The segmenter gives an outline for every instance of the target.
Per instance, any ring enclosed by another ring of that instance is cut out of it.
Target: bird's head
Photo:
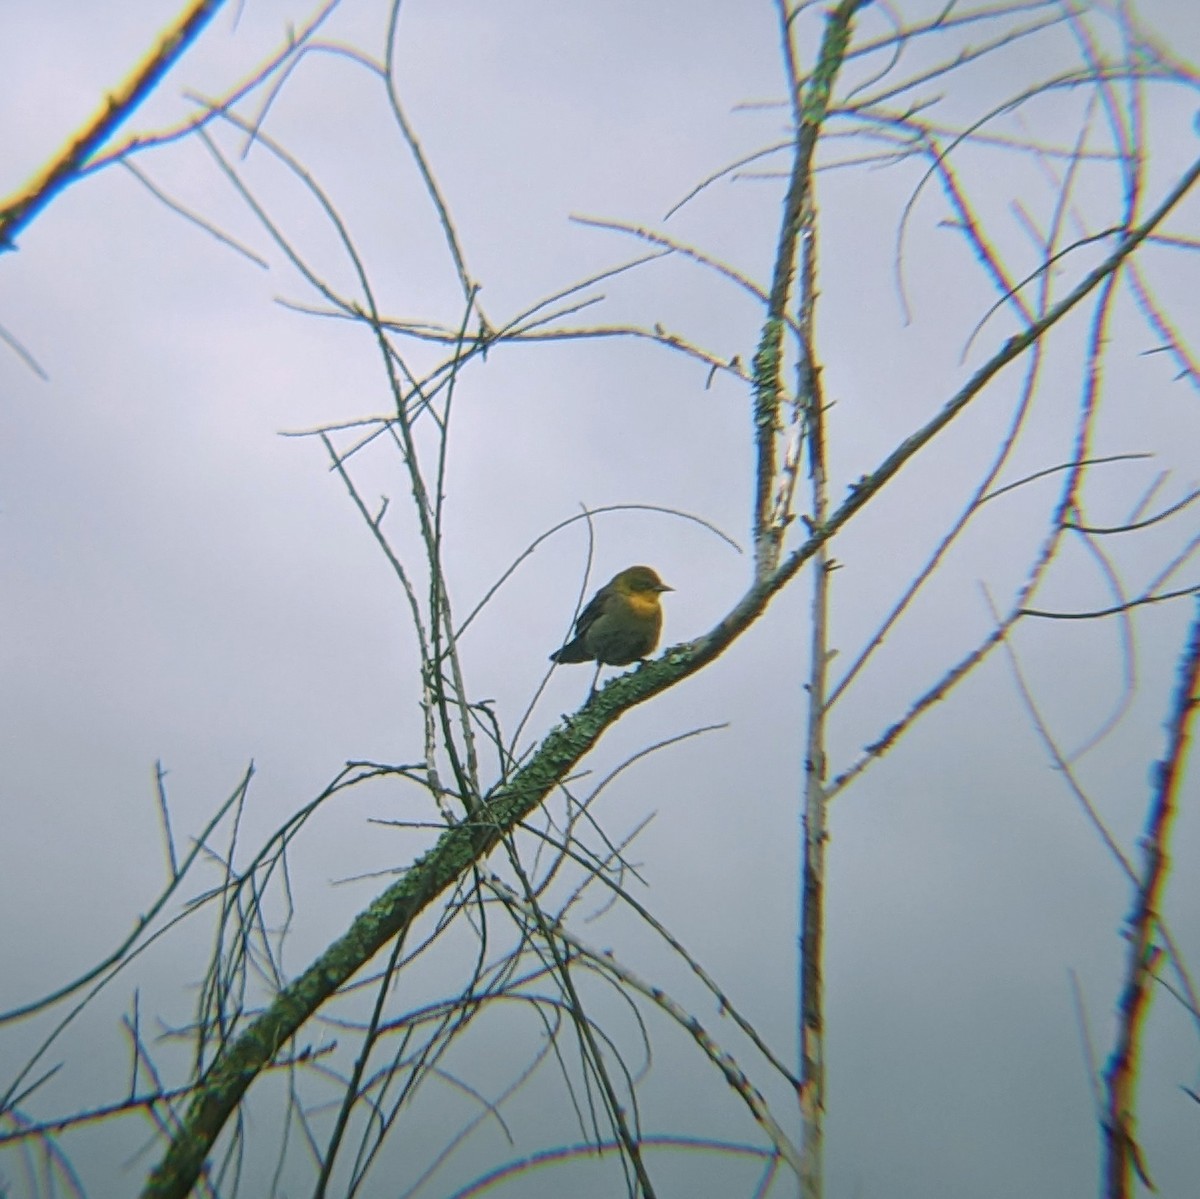
[[[673,588],[663,582],[655,570],[647,566],[640,565],[628,568],[617,575],[613,581],[613,586],[619,591],[627,595],[638,595],[655,594],[673,590]]]

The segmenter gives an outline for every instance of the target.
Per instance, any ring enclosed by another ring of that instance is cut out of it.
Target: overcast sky
[[[0,260],[0,323],[47,376],[0,344],[0,885],[3,1009],[55,989],[115,947],[161,887],[167,870],[153,777],[163,763],[176,839],[186,846],[255,763],[240,839],[247,853],[320,791],[348,759],[415,763],[422,755],[418,662],[403,594],[316,439],[280,436],[389,410],[379,359],[365,330],[287,306],[328,307],[273,243],[202,144],[194,139],[135,159],[152,183],[259,257],[257,262],[180,217],[117,164],[67,189]],[[1110,1051],[1130,889],[1051,762],[999,653],[834,802],[827,915],[829,1196],[993,1199],[1094,1193],[1099,1140],[1070,974],[1078,977],[1096,1055]],[[572,5],[543,0],[409,0],[398,39],[402,98],[445,194],[492,325],[646,247],[568,219],[575,213],[664,229],[762,283],[776,245],[780,181],[724,178],[666,222],[666,213],[705,177],[787,135],[782,94],[775,15],[767,0]],[[595,340],[492,352],[459,381],[448,459],[445,564],[461,618],[533,540],[586,505],[653,504],[710,521],[743,549],[676,515],[636,510],[597,518],[592,587],[628,564],[652,563],[667,581],[665,645],[699,636],[738,598],[750,578],[751,427],[748,389],[646,342]],[[637,749],[706,725],[726,726],[643,759],[603,792],[593,813],[615,841],[652,816],[630,853],[645,881],[634,892],[685,943],[788,1063],[795,1060],[796,896],[809,591],[802,577],[720,661],[621,721],[586,765],[597,780]],[[938,408],[1015,329],[1010,313],[987,313],[998,298],[931,185],[900,224],[925,168],[917,161],[822,174],[821,349],[830,419],[833,500]],[[369,73],[328,52],[301,64],[263,125],[328,192],[370,266],[379,308],[398,319],[459,323],[462,296],[428,199]],[[1116,622],[1026,622],[1015,640],[1033,692],[1066,752],[1122,720],[1075,764],[1125,852],[1134,855],[1190,607],[1185,601],[1140,610],[1130,651]],[[1027,573],[1057,495],[1054,477],[989,502],[911,613],[840,701],[829,728],[834,776],[991,627],[983,585],[1003,609]],[[181,7],[177,0],[106,4],[5,0],[0,53],[0,195],[16,191],[117,84]],[[836,541],[832,623],[837,680],[966,501],[1010,420],[1025,366],[1018,365]],[[1151,454],[1094,470],[1084,492],[1092,524],[1121,525],[1160,473],[1162,507],[1200,483],[1200,397],[1126,296],[1114,311],[1094,455]],[[377,786],[328,806],[293,850],[296,919],[285,962],[297,972],[385,885],[369,873],[405,865],[424,842],[368,821],[437,818],[418,790]],[[587,558],[587,531],[579,521],[539,546],[462,639],[469,688],[513,733],[571,619]],[[212,934],[200,918],[164,940],[44,1062],[68,1064],[28,1111],[40,1118],[122,1096],[129,1066],[119,1020],[139,986],[147,1036],[189,1020]],[[675,261],[606,282],[578,322],[660,324],[721,356],[751,361],[761,310],[744,289]],[[1160,1194],[1191,1196],[1200,1173],[1197,1025],[1160,989],[1148,1027],[1139,1135]],[[123,132],[159,130],[238,85],[312,10],[296,0],[253,0],[222,13]],[[757,1140],[746,1111],[679,1032],[652,1016],[656,1048],[641,1118],[648,1133]],[[957,169],[1017,277],[1039,263],[1029,230],[1053,219],[1058,161],[964,152]],[[797,1136],[791,1098],[653,936],[619,909],[591,923],[576,931],[679,995],[748,1068]],[[959,122],[1078,62],[1079,43],[1059,29],[914,93]],[[334,286],[357,295],[347,261],[310,195],[225,126],[213,135],[279,224]],[[1032,419],[1001,482],[1067,461],[1078,409],[1087,318],[1077,317],[1047,358]],[[500,1162],[580,1137],[552,1071],[513,1107],[514,1145],[489,1128],[420,1194],[443,1195]],[[1195,88],[1147,95],[1145,215],[1198,153]],[[1165,912],[1193,969],[1200,969],[1200,815],[1194,778],[1185,785]],[[80,1172],[99,1195],[134,1193],[151,1162],[138,1138],[99,1129],[73,1143]],[[370,503],[389,497],[400,555],[421,568],[401,462],[381,444],[355,458],[355,478]],[[1131,590],[1153,577],[1197,532],[1189,509],[1173,522],[1105,548]],[[687,1156],[657,1158],[663,1194],[750,1194],[758,1166]],[[1113,602],[1102,566],[1073,543],[1038,600],[1042,607],[1084,611]],[[1145,282],[1195,344],[1196,255],[1149,252]],[[1002,131],[1071,145],[1089,96],[1065,87],[1016,112]],[[453,1064],[492,1097],[537,1039],[529,1024],[505,1060],[484,1024]],[[1186,0],[1152,0],[1138,10],[1174,54],[1198,61],[1200,17]],[[326,41],[381,55],[386,5],[348,0],[325,29]],[[557,670],[521,735],[525,750],[585,696],[590,670]],[[1121,219],[1122,190],[1111,166],[1093,168],[1069,218],[1094,231]],[[531,1174],[496,1195],[615,1194],[613,1174]],[[4,1083],[50,1024],[0,1027]],[[432,994],[471,966],[465,938],[412,986]],[[20,1157],[0,1151],[0,1192],[32,1194]],[[861,34],[884,36],[892,16],[940,10],[916,3],[868,11]],[[1064,262],[1060,291],[1105,252],[1103,245]],[[414,1127],[459,1127],[431,1098]],[[1195,237],[1200,205],[1193,197],[1169,228]],[[901,77],[952,52],[914,49]],[[879,57],[847,73],[861,83],[887,64]],[[636,1045],[623,1007],[609,1014]]]

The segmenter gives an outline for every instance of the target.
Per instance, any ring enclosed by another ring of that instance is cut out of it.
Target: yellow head
[[[657,594],[674,589],[661,580],[656,571],[647,566],[640,565],[628,568],[615,576],[610,585],[616,590],[627,596],[653,597],[657,605]]]

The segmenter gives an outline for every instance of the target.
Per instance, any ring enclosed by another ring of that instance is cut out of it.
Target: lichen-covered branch
[[[776,443],[781,399],[785,393],[783,378],[785,316],[791,300],[801,229],[806,208],[811,203],[813,154],[828,110],[832,89],[846,52],[854,15],[869,0],[842,0],[829,15],[816,66],[804,87],[787,194],[784,203],[767,314],[753,362],[756,465],[754,524],[756,577],[761,578],[776,567],[784,526],[771,520],[772,500],[778,469]]]

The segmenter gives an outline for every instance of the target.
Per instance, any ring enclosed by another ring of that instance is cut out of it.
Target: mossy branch
[[[784,389],[782,374],[784,319],[791,299],[797,259],[799,238],[812,200],[812,162],[836,78],[844,60],[854,16],[869,0],[842,0],[828,16],[816,66],[805,84],[799,105],[799,120],[787,194],[784,202],[767,313],[754,359],[754,428],[756,443],[756,470],[754,523],[756,574],[760,579],[776,567],[784,529],[771,522],[771,509],[777,474],[776,434],[779,424],[779,408]]]

